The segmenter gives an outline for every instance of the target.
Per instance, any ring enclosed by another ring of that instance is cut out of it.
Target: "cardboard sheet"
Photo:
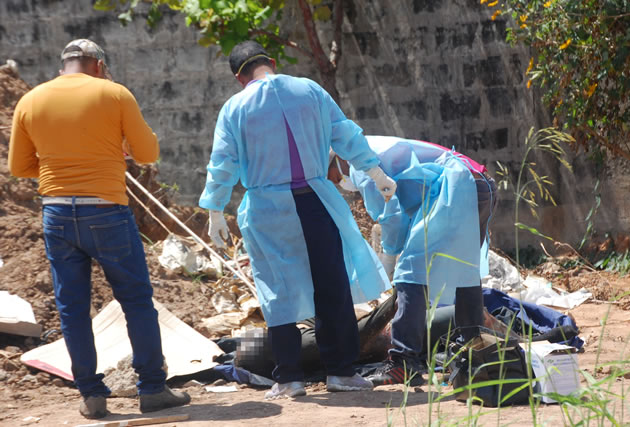
[[[160,325],[163,352],[168,368],[168,379],[177,376],[193,374],[213,367],[218,364],[212,359],[223,352],[216,344],[199,333],[179,319],[158,302],[153,300],[157,312]],[[127,333],[125,316],[118,302],[114,300],[105,307],[93,320],[93,327],[98,361],[97,372],[101,373],[111,367],[115,367],[120,360],[132,353],[130,342]],[[21,360],[24,364],[53,374],[69,380],[73,380],[69,355],[67,351],[64,338],[52,343],[34,349],[22,355]]]
[[[36,322],[32,307],[30,303],[16,295],[12,295],[7,291],[0,291],[0,332],[16,335],[39,337],[42,331],[42,326]]]

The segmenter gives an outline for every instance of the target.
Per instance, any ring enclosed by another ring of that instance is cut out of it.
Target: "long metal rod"
[[[195,241],[201,245],[211,254],[221,261],[227,268],[246,284],[256,299],[257,297],[256,289],[246,276],[235,269],[219,254],[214,250],[171,212],[141,184],[128,172],[126,172],[127,178],[139,188],[144,193],[173,220],[192,237]]]

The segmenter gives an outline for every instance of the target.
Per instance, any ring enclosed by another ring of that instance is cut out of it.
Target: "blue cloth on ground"
[[[534,329],[541,333],[545,333],[555,328],[567,325],[572,326],[577,329],[577,325],[570,317],[550,308],[532,303],[522,302],[498,290],[487,288],[482,288],[484,300],[484,305],[490,313],[503,307],[507,307],[515,313],[519,319],[522,319],[526,325],[531,324]],[[580,349],[585,343],[577,336],[563,343]]]
[[[313,287],[306,245],[290,187],[292,178],[285,119],[294,137],[308,185],[316,192],[338,227],[343,242],[344,254],[354,303],[362,302],[376,298],[391,285],[373,250],[362,237],[348,205],[332,183],[327,179],[329,148],[360,170],[368,170],[378,164],[378,159],[367,143],[361,129],[346,117],[327,92],[311,80],[283,75],[267,75],[264,79],[254,82],[228,100],[219,112],[205,188],[198,203],[202,208],[221,211],[229,201],[233,186],[240,180],[247,191],[238,210],[238,221],[245,247],[250,257],[259,300],[268,327],[294,322],[314,316]]]
[[[248,384],[258,386],[272,387],[274,381],[268,378],[252,373],[245,369],[236,366],[230,363],[215,366],[212,370],[228,382],[236,382],[239,384]]]

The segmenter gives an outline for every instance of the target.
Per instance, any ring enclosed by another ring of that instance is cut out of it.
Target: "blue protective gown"
[[[367,211],[373,219],[381,224],[383,249],[386,254],[400,255],[394,273],[394,283],[428,284],[430,292],[430,298],[434,300],[439,296],[439,304],[452,304],[456,287],[480,286],[480,272],[479,223],[476,185],[473,177],[461,155],[424,142],[393,137],[367,136],[370,147],[378,154],[381,169],[397,183],[397,192],[386,204],[384,199],[369,176],[355,167],[350,167],[350,179],[362,194]]]
[[[294,136],[307,183],[317,194],[339,229],[354,303],[363,302],[376,298],[390,286],[385,273],[374,252],[363,238],[347,204],[333,184],[326,179],[330,147],[359,170],[366,170],[379,164],[378,159],[367,143],[361,129],[345,116],[327,92],[311,80],[283,75],[267,75],[265,79],[253,82],[226,102],[218,116],[205,188],[198,204],[203,208],[222,211],[229,200],[233,186],[240,180],[247,191],[238,209],[238,222],[251,263],[259,300],[268,326],[278,326],[314,316],[313,287],[306,245],[290,187],[291,171],[285,120]]]

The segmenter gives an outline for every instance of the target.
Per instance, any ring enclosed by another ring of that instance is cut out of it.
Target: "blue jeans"
[[[91,205],[44,205],[43,210],[43,226],[47,257],[50,261],[56,304],[59,311],[62,331],[71,360],[75,384],[83,396],[107,396],[111,392],[103,383],[104,374],[96,374],[97,358],[90,315],[91,299],[91,263],[94,258],[101,266],[107,280],[111,285],[114,297],[119,302],[126,317],[128,334],[133,351],[132,365],[139,377],[137,385],[140,394],[153,394],[163,390],[166,377],[163,367],[163,358],[157,312],[152,303],[153,290],[150,281],[143,247],[133,214],[127,206],[117,205],[102,207]]]

